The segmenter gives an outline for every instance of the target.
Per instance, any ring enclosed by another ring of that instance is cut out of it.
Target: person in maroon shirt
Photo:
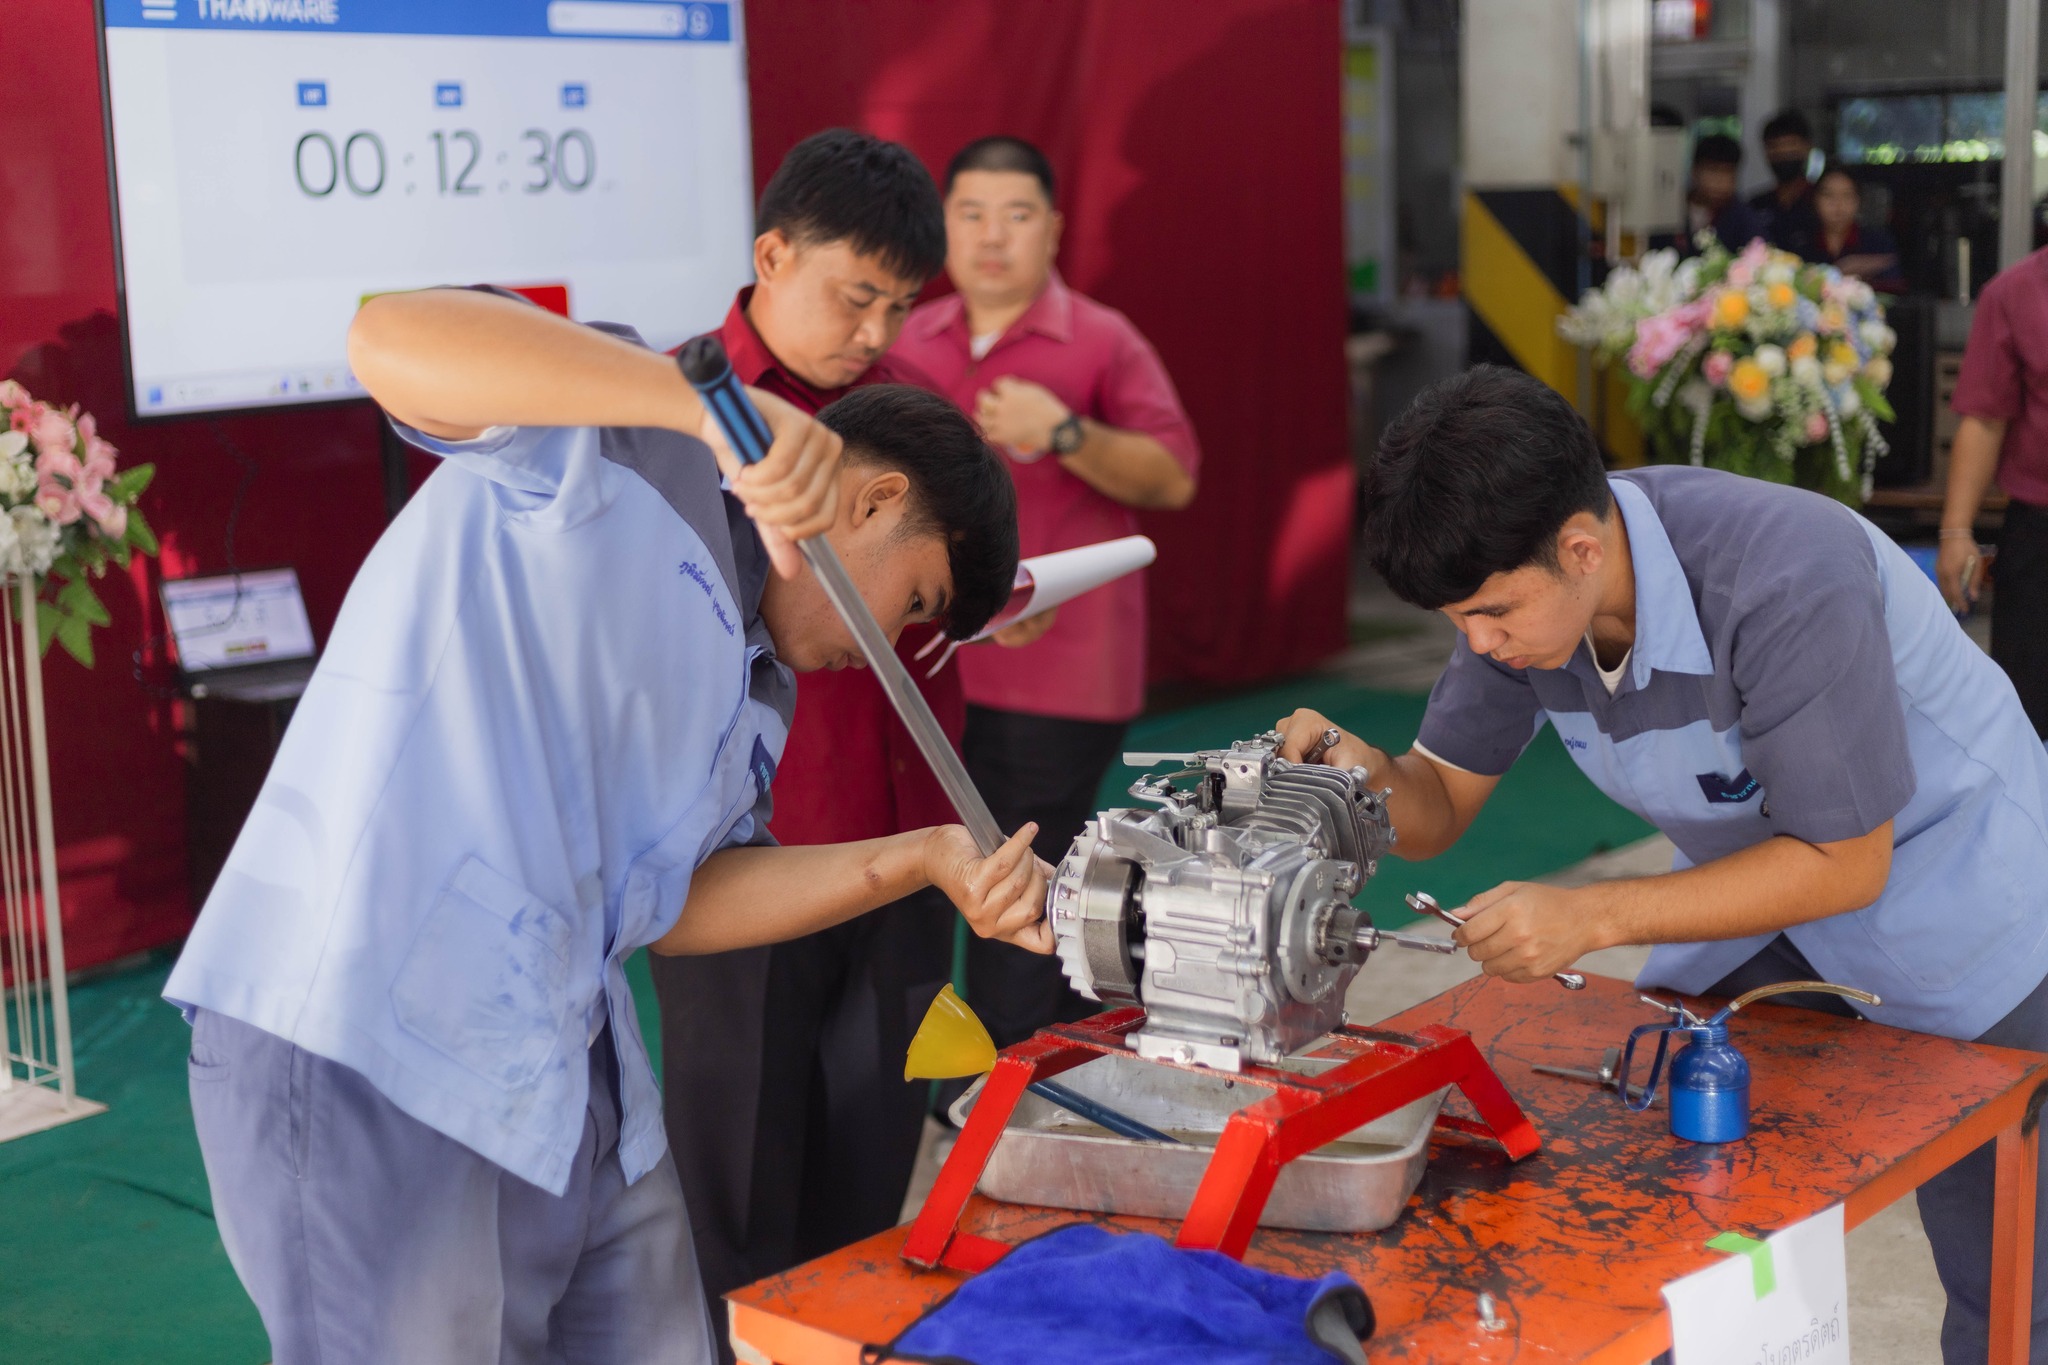
[[[2010,498],[1999,540],[1991,628],[1991,655],[2008,673],[2037,732],[2048,739],[2048,250],[2042,248],[1995,276],[1980,294],[1951,406],[1961,419],[1953,439],[1937,563],[1937,581],[1951,605],[1961,611],[1975,596],[1977,551],[1974,524],[1993,478]]]
[[[1055,208],[1053,170],[1041,151],[1018,138],[982,137],[955,154],[946,174],[947,271],[958,292],[922,305],[907,323],[895,353],[932,376],[943,393],[975,415],[986,437],[1008,456],[1018,494],[1021,553],[1037,555],[1131,535],[1139,529],[1135,509],[1183,509],[1195,496],[1199,453],[1193,429],[1158,354],[1125,315],[1068,288],[1054,267],[1063,220]],[[969,771],[1005,829],[1036,822],[1038,855],[1056,864],[1094,809],[1096,790],[1120,751],[1126,726],[1143,708],[1147,627],[1144,579],[1132,574],[998,635],[1007,652],[982,644],[956,656],[968,699],[965,755]],[[1044,1024],[1093,1011],[1065,983],[1057,960],[967,942],[967,996],[999,1046],[1019,1042]]]
[[[902,1058],[923,1011],[950,975],[951,909],[943,897],[920,894],[823,933],[768,947],[701,957],[653,958],[653,975],[661,1008],[665,1115],[709,1299],[895,1224],[921,1136],[928,1087],[902,1081]],[[740,291],[718,335],[740,380],[815,413],[856,386],[907,381],[936,391],[929,379],[886,354],[920,290],[944,263],[945,231],[938,191],[925,167],[904,147],[860,133],[831,129],[793,148],[762,193],[754,252],[756,284]],[[772,834],[784,845],[837,843],[954,821],[950,804],[875,680],[862,668],[807,674],[773,790]],[[956,670],[911,669],[950,739],[959,744],[965,709]],[[937,628],[913,626],[898,641],[907,663]],[[722,1315],[714,1314],[721,1351],[732,1360]]]

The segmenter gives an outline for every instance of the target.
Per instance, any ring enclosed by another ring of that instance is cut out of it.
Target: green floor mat
[[[0,1360],[10,1365],[188,1365],[259,1365],[270,1358],[265,1335],[220,1246],[189,1110],[184,1064],[190,1033],[176,1012],[158,998],[171,961],[167,953],[134,970],[78,985],[71,995],[81,1093],[112,1106],[107,1114],[0,1146]],[[1426,887],[1450,905],[1502,880],[1538,876],[1648,833],[1648,827],[1606,800],[1581,776],[1553,737],[1544,735],[1532,745],[1458,849],[1426,864],[1387,859],[1363,898],[1381,924],[1396,922],[1403,891]],[[1142,720],[1132,728],[1128,747],[1172,750],[1219,746],[1263,730],[1294,705],[1315,707],[1353,731],[1397,750],[1412,740],[1424,706],[1421,697],[1363,691],[1313,678]],[[659,1069],[659,1031],[644,952],[628,963],[644,1035]],[[1119,768],[1104,785],[1101,805],[1122,805],[1135,772]]]
[[[172,958],[165,953],[140,969],[76,985],[70,995],[80,1093],[111,1106],[108,1113],[0,1145],[0,1279],[6,1310],[0,1313],[0,1360],[13,1365],[96,1365],[144,1361],[157,1365],[257,1365],[270,1359],[266,1335],[219,1242],[188,1102],[184,1072],[191,1033],[176,1011],[158,998]]]
[[[1596,854],[1649,836],[1654,828],[1605,797],[1578,769],[1553,733],[1545,730],[1498,785],[1481,815],[1454,849],[1422,863],[1387,857],[1359,899],[1380,926],[1396,927],[1415,918],[1401,900],[1408,891],[1426,890],[1451,907],[1504,881],[1538,879]],[[1424,696],[1364,690],[1338,680],[1313,676],[1135,722],[1126,741],[1126,749],[1172,752],[1221,747],[1264,731],[1298,706],[1319,711],[1349,731],[1395,753],[1404,752],[1416,735],[1426,704]],[[1127,790],[1140,771],[1120,765],[1112,769],[1098,793],[1097,808],[1132,805]]]

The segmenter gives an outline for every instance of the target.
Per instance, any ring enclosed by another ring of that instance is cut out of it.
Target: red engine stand
[[[1251,1066],[1235,1078],[1275,1093],[1234,1113],[1224,1128],[1176,1239],[1176,1245],[1243,1256],[1282,1165],[1446,1085],[1457,1085],[1480,1115],[1479,1121],[1439,1115],[1437,1127],[1494,1138],[1514,1161],[1538,1151],[1540,1137],[1466,1032],[1431,1024],[1410,1035],[1347,1027],[1327,1037],[1310,1056],[1345,1058],[1340,1064],[1315,1076]],[[979,1272],[1011,1250],[1005,1242],[957,1231],[959,1218],[1019,1099],[1034,1080],[1050,1078],[1107,1053],[1132,1056],[1123,1037],[1144,1022],[1143,1010],[1126,1006],[1077,1024],[1053,1026],[1002,1052],[904,1244],[902,1255],[915,1265]]]

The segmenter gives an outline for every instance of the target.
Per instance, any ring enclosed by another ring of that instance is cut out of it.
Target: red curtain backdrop
[[[1069,223],[1062,262],[1072,284],[1127,311],[1160,349],[1195,419],[1207,454],[1201,495],[1192,511],[1151,519],[1163,556],[1154,574],[1154,676],[1234,683],[1298,670],[1342,646],[1351,484],[1346,452],[1340,211],[1338,14],[1333,0],[947,0],[756,0],[748,12],[756,174],[764,178],[792,143],[825,125],[854,124],[908,142],[936,169],[966,139],[999,129],[1039,141],[1058,165]],[[238,488],[234,551],[240,566],[296,565],[320,640],[383,522],[376,419],[368,406],[131,427],[124,422],[111,231],[92,6],[81,4],[12,5],[7,31],[13,86],[35,96],[0,101],[0,368],[44,399],[85,404],[128,461],[160,465],[144,508],[165,542],[163,565],[99,584],[115,620],[97,635],[98,667],[89,672],[57,652],[44,665],[69,963],[86,966],[181,937],[195,912],[186,890],[186,773],[153,589],[158,575],[223,571]]]
[[[1054,162],[1067,221],[1060,264],[1070,284],[1126,312],[1158,348],[1190,411],[1205,453],[1199,497],[1189,511],[1145,518],[1162,555],[1151,576],[1153,677],[1230,684],[1299,671],[1343,647],[1353,484],[1347,444],[1341,184],[1340,15],[1335,0],[758,0],[747,8],[756,182],[803,136],[837,123],[904,141],[938,173],[956,149],[976,136],[1006,132],[1038,143]]]

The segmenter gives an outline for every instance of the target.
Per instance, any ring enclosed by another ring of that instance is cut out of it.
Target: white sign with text
[[[1726,1261],[1667,1285],[1663,1292],[1672,1316],[1675,1365],[1850,1365],[1843,1209],[1838,1205],[1731,1255]]]

